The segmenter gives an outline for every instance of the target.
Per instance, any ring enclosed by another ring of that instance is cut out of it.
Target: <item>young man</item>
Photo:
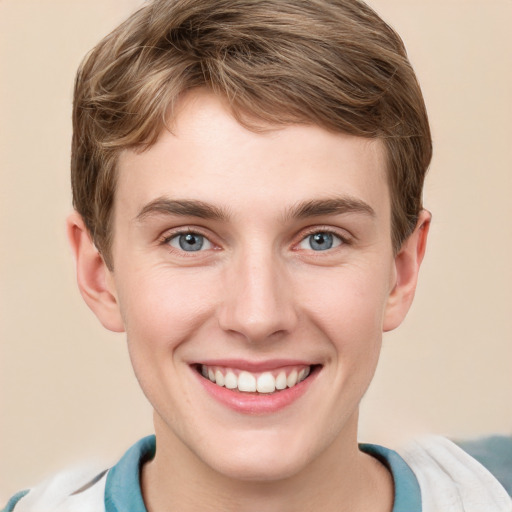
[[[155,436],[141,440],[111,470],[98,474],[64,474],[39,488],[13,498],[6,510],[183,511],[358,511],[511,510],[512,503],[497,479],[448,440],[430,440],[401,456],[380,446],[357,446],[358,407],[376,368],[383,332],[397,328],[410,308],[431,218],[420,202],[423,182],[431,156],[430,132],[422,95],[400,39],[368,6],[355,0],[160,0],[147,4],[100,43],[80,67],[75,88],[72,178],[75,213],[68,219],[68,232],[76,259],[78,283],[85,301],[107,329],[126,332],[129,352],[139,383],[154,409]]]

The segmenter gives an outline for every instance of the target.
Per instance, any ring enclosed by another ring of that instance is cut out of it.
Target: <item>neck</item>
[[[157,428],[157,451],[154,459],[142,467],[141,478],[142,491],[148,512],[168,512],[178,510],[182,512],[216,512],[220,510],[228,512],[301,512],[316,510],[327,512],[391,512],[393,505],[393,482],[390,473],[380,462],[358,450],[355,428],[352,437],[340,436],[322,454],[296,473],[285,478],[266,481],[240,480],[223,474],[210,467],[197,457],[176,436],[170,439],[160,436]],[[161,437],[167,442],[160,443]]]

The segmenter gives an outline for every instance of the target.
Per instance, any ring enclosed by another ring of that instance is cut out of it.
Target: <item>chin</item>
[[[241,443],[232,442],[227,446],[220,447],[217,444],[216,449],[207,451],[208,455],[203,460],[215,471],[229,478],[249,482],[268,482],[277,481],[289,478],[299,473],[308,465],[309,460],[307,447],[300,447],[285,441],[277,442],[277,438],[271,442],[263,436],[259,442],[254,440],[250,443],[245,442]]]
[[[299,473],[306,465],[305,461],[289,460],[282,460],[277,461],[273,458],[266,458],[260,457],[255,460],[247,460],[249,459],[235,461],[234,463],[222,465],[222,467],[215,468],[218,472],[231,479],[249,482],[274,482],[290,478]]]

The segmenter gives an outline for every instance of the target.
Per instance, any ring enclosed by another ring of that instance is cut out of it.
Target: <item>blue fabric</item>
[[[136,443],[108,473],[105,492],[105,504],[106,512],[147,512],[142,497],[139,478],[141,465],[154,457],[156,446],[155,436],[149,436]],[[391,470],[393,476],[395,488],[395,501],[393,512],[421,512],[421,496],[419,486],[416,478],[407,464],[396,452],[377,445],[363,444],[359,448],[366,453],[377,458]]]
[[[111,469],[107,475],[105,491],[105,506],[106,512],[147,512],[142,497],[140,485],[140,473],[142,465],[154,457],[156,446],[155,436],[149,436],[139,441],[129,449],[118,463]],[[395,501],[392,512],[421,512],[421,494],[418,482],[412,471],[403,459],[395,452],[381,446],[369,444],[360,444],[360,450],[378,459],[391,471],[394,482]],[[493,436],[473,441],[457,442],[458,445],[493,473],[512,497],[512,437],[504,436]],[[0,512],[14,512],[16,504],[30,491],[25,490],[14,495]]]
[[[360,450],[376,458],[386,466],[392,474],[394,485],[395,500],[392,512],[421,512],[422,510],[420,487],[416,477],[410,468],[398,453],[394,451],[378,445],[366,444],[360,444]]]
[[[30,491],[28,490],[24,490],[17,493],[13,496],[11,498],[6,505],[0,512],[11,512],[13,511],[15,506],[21,498],[22,498]]]
[[[502,485],[512,498],[512,436],[491,436],[485,438],[461,442],[456,442],[461,448],[478,461],[491,472]]]
[[[142,465],[154,457],[156,446],[155,436],[147,436],[139,441],[128,450],[122,458],[108,473],[107,478],[105,492],[105,506],[106,512],[147,512],[142,497],[139,475]]]

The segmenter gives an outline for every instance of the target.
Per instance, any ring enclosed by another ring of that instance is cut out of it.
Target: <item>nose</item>
[[[293,301],[293,292],[288,274],[290,269],[284,268],[284,263],[278,261],[278,257],[272,255],[269,250],[269,254],[262,254],[240,255],[239,259],[225,270],[224,295],[218,313],[220,327],[227,332],[236,333],[244,338],[249,342],[261,342],[285,335],[293,331],[297,323],[298,316]]]

